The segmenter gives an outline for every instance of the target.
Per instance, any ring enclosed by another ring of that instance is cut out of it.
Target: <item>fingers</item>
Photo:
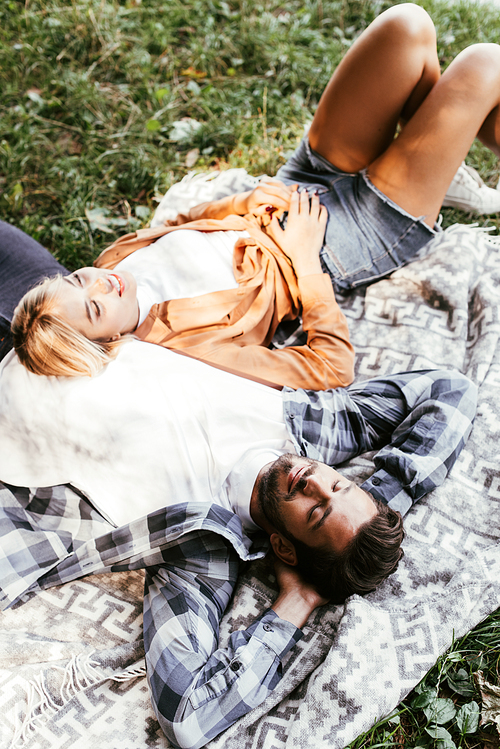
[[[266,231],[276,243],[280,246],[280,241],[282,237],[285,233],[281,227],[278,219],[276,215],[272,215],[271,221],[266,228]]]
[[[290,208],[289,210],[290,216],[295,215],[299,215],[303,217],[309,217],[314,220],[324,220],[327,216],[327,211],[325,207],[321,205],[318,193],[315,191],[310,195],[306,189],[305,189],[300,192],[295,191],[290,198]],[[322,218],[322,213],[325,216]]]
[[[258,195],[259,202],[263,203],[267,203],[278,209],[284,210],[288,210],[291,195],[297,187],[296,185],[288,186],[278,180],[271,180],[269,177],[266,181],[262,180],[255,191]]]

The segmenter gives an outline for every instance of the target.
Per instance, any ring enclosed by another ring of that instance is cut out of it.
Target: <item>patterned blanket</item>
[[[500,447],[500,385],[499,314],[500,254],[482,231],[457,225],[438,236],[412,264],[365,290],[344,296],[340,301],[349,322],[356,355],[356,378],[363,379],[380,374],[435,366],[460,369],[479,385],[479,408],[472,436],[445,484],[414,507],[406,518],[405,556],[398,570],[380,589],[364,598],[354,597],[341,607],[328,606],[316,611],[304,628],[305,636],[285,658],[282,681],[269,699],[208,745],[212,749],[340,749],[393,709],[416,684],[450,644],[500,606]],[[159,729],[149,702],[141,645],[142,573],[136,572],[92,576],[33,595],[0,615],[0,746],[27,749],[126,749],[167,748],[169,744]],[[233,629],[247,626],[275,597],[275,582],[270,565],[265,559],[246,568],[221,628],[222,643]],[[192,178],[175,185],[158,208],[159,221],[176,213],[179,206],[211,199],[255,184],[243,170],[232,170],[215,179]],[[370,455],[363,455],[341,469],[351,478],[365,479],[373,469]]]

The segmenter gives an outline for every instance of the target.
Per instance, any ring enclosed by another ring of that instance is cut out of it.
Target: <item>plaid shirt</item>
[[[265,555],[268,540],[257,535],[249,545],[237,516],[214,504],[185,502],[163,509],[116,529],[98,514],[84,497],[66,485],[32,491],[0,484],[0,606],[6,608],[28,592],[62,583],[92,573],[146,568],[144,624],[147,669],[153,705],[166,736],[176,746],[201,747],[266,698],[281,678],[281,659],[301,637],[300,631],[268,609],[248,629],[234,632],[226,649],[218,648],[219,623],[232,594],[237,579],[239,560],[251,560]],[[444,480],[469,435],[476,408],[476,388],[466,377],[454,372],[426,371],[370,380],[350,388],[331,391],[284,391],[284,411],[289,432],[298,453],[335,465],[365,451],[379,449],[375,459],[376,472],[362,486],[402,512]]]

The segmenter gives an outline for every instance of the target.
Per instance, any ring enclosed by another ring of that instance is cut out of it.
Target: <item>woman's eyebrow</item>
[[[89,304],[87,300],[85,300],[84,303],[86,315],[90,323],[93,325],[94,323],[92,316],[91,309]],[[70,276],[65,276],[62,280],[67,282],[74,287],[79,288],[76,282],[73,281]]]

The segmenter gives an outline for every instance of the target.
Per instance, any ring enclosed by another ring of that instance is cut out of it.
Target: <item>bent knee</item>
[[[434,24],[428,13],[421,7],[412,3],[407,3],[393,6],[379,16],[378,20],[397,34],[398,41],[416,45],[429,44],[435,46],[436,42],[436,34]]]
[[[500,75],[500,45],[495,43],[478,43],[469,46],[458,55],[456,60],[460,62],[463,69],[461,72],[463,81],[465,79],[468,85],[472,87],[477,91],[477,87],[481,88],[485,86],[494,85],[497,87]]]

